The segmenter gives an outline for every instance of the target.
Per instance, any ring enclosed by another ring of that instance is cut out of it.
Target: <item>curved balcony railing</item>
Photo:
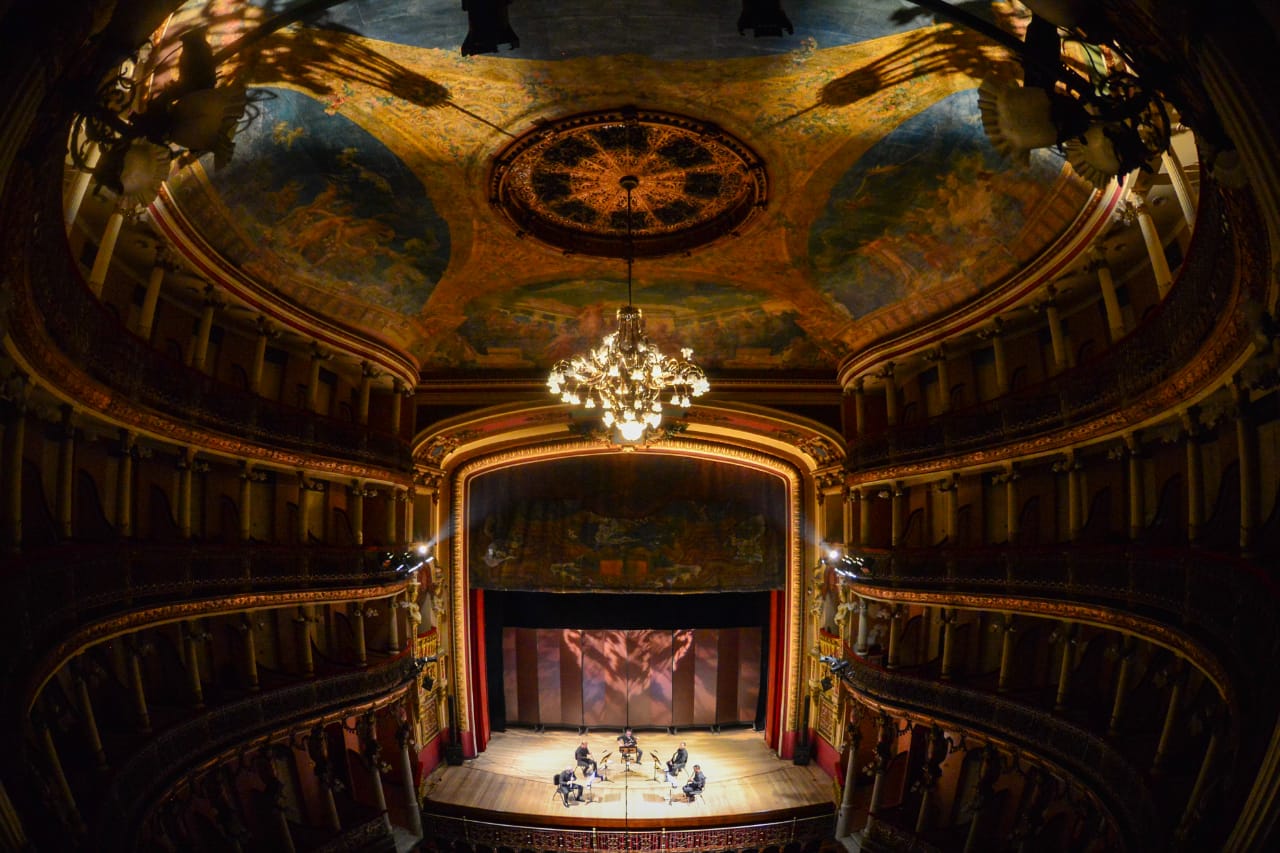
[[[28,227],[30,244],[23,255],[28,267],[29,299],[15,299],[9,330],[29,357],[37,359],[43,346],[36,338],[45,334],[63,358],[92,379],[110,388],[123,404],[158,412],[177,421],[231,437],[240,444],[256,444],[405,472],[412,469],[411,446],[399,436],[273,401],[173,361],[127,330],[113,314],[90,293],[68,250],[62,230],[45,224],[61,222],[61,181],[55,179],[42,182],[34,181],[23,187],[31,193],[27,207],[18,202],[17,209],[43,211],[38,227]],[[60,175],[61,158],[49,174]],[[31,218],[17,220],[26,225]]]
[[[1264,254],[1258,247],[1257,227],[1248,223],[1257,216],[1250,196],[1218,190],[1208,183],[1202,187],[1200,217],[1210,221],[1227,218],[1242,225],[1238,228],[1198,228],[1176,284],[1154,314],[1130,334],[1088,362],[1041,383],[971,407],[863,437],[851,445],[848,466],[861,473],[883,467],[923,462],[994,446],[1009,447],[1023,440],[1080,424],[1135,404],[1160,384],[1199,360],[1199,369],[1210,370],[1226,365],[1243,342],[1230,339],[1242,336],[1242,325],[1221,341],[1208,361],[1202,351],[1242,288],[1261,288],[1266,284]]]
[[[10,562],[0,583],[11,618],[0,621],[0,640],[8,649],[27,653],[43,650],[71,635],[78,628],[120,613],[168,603],[223,596],[235,593],[258,593],[285,590],[371,586],[394,583],[406,579],[385,556],[387,552],[368,548],[291,547],[249,544],[235,545],[159,545],[133,543],[107,546],[55,548]]]
[[[848,551],[862,566],[854,583],[859,586],[943,592],[998,592],[1017,597],[1052,598],[1111,607],[1168,624],[1206,644],[1219,658],[1250,660],[1253,648],[1280,648],[1280,624],[1272,617],[1280,603],[1280,588],[1261,570],[1240,560],[1189,549],[1096,546],[1048,547],[1039,548],[927,549],[884,550],[854,547]]]
[[[890,551],[852,548],[850,554],[863,564],[853,585],[874,597],[876,589],[943,594],[998,594],[1035,601],[1052,600],[1099,605],[1130,613],[1173,628],[1207,650],[1212,657],[1197,656],[1196,649],[1182,650],[1195,663],[1221,666],[1231,726],[1230,773],[1223,774],[1227,787],[1221,801],[1238,806],[1246,800],[1264,758],[1280,707],[1280,686],[1271,672],[1275,653],[1280,652],[1280,621],[1274,617],[1280,602],[1280,590],[1269,575],[1244,561],[1191,549],[1074,546],[1067,548],[926,549]]]
[[[368,702],[379,700],[411,685],[418,670],[412,658],[401,658],[383,666],[278,689],[233,702],[164,731],[127,759],[105,784],[100,802],[81,806],[97,815],[90,820],[91,838],[121,840],[132,846],[149,811],[189,769],[241,745]]]
[[[428,836],[447,843],[465,843],[472,847],[485,846],[495,850],[505,847],[514,850],[563,851],[567,853],[589,853],[593,851],[668,851],[675,853],[710,850],[762,850],[771,846],[781,849],[792,843],[809,846],[831,838],[833,820],[830,815],[805,817],[782,821],[736,826],[669,829],[574,829],[505,824],[427,813],[423,817]]]
[[[990,734],[1000,740],[1016,744],[1028,754],[1041,757],[1082,782],[1084,788],[1094,793],[1113,817],[1129,851],[1164,850],[1164,836],[1157,808],[1143,775],[1114,748],[1089,731],[1043,711],[984,692],[945,683],[889,672],[855,657],[833,670],[860,696],[895,709],[925,713],[975,732]]]

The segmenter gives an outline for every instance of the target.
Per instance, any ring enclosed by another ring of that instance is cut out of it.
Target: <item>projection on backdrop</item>
[[[743,628],[676,630],[600,630],[505,628],[503,633],[504,687],[507,723],[586,727],[731,725],[755,720],[761,680],[761,628]]]

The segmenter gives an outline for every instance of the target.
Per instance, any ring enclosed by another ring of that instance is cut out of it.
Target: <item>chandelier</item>
[[[602,420],[606,428],[616,428],[622,439],[629,442],[639,441],[651,430],[656,430],[662,422],[664,399],[672,406],[689,407],[693,397],[702,396],[710,387],[702,369],[690,361],[692,349],[683,347],[680,358],[664,355],[645,335],[642,310],[632,305],[632,271],[634,260],[632,232],[632,192],[639,183],[634,175],[626,175],[619,180],[626,193],[626,222],[627,304],[616,311],[617,331],[605,336],[600,346],[555,364],[549,374],[548,389],[564,402],[602,411]]]

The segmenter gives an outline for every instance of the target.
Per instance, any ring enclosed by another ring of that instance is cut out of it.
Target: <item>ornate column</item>
[[[406,391],[406,386],[400,378],[393,378],[392,389],[390,426],[393,433],[398,436],[402,434],[402,404]]]
[[[854,650],[858,655],[865,655],[869,647],[869,608],[867,599],[859,597],[857,607],[858,621],[856,639]]]
[[[888,362],[874,375],[881,379],[885,394],[887,426],[892,427],[897,426],[899,417],[898,396],[897,388],[893,380],[894,374],[894,362]]]
[[[853,385],[854,409],[854,434],[856,438],[865,434],[866,428],[866,407],[865,378],[860,376],[855,381]]]
[[[1193,544],[1199,541],[1203,522],[1204,507],[1202,458],[1200,445],[1201,429],[1199,421],[1199,408],[1191,407],[1183,413],[1183,429],[1186,458],[1187,518],[1187,528],[1188,540]]]
[[[900,640],[902,625],[905,615],[902,605],[893,605],[890,612],[890,620],[887,653],[885,662],[886,668],[893,669],[899,667],[900,657]]]
[[[178,477],[177,512],[180,534],[183,539],[190,539],[192,532],[192,484],[194,460],[194,450],[190,448],[181,448],[177,463]]]
[[[1065,330],[1063,324],[1060,311],[1056,303],[1057,292],[1052,284],[1046,288],[1048,296],[1033,306],[1036,311],[1044,314],[1050,337],[1055,369],[1055,374],[1064,370],[1069,366],[1069,356]]]
[[[361,361],[361,379],[359,389],[357,405],[357,423],[362,426],[367,426],[369,421],[369,415],[370,399],[373,380],[381,375],[381,371],[367,361]]]
[[[414,778],[411,749],[414,745],[413,728],[406,715],[398,723],[396,731],[397,742],[400,748],[399,760],[401,783],[405,798],[405,808],[408,818],[410,832],[419,837],[424,836],[420,808]]]
[[[72,667],[72,677],[89,747],[98,769],[106,769],[108,765],[99,730],[89,689],[89,680],[96,677],[94,673],[95,666],[82,657],[76,659]]]
[[[350,520],[355,544],[364,545],[364,498],[378,495],[377,491],[365,488],[359,479],[353,480],[349,490],[350,500]]]
[[[1148,253],[1160,299],[1165,298],[1171,286],[1173,278],[1164,250],[1163,243],[1147,204],[1145,191],[1134,190],[1129,207],[1138,224]]]
[[[125,638],[129,669],[129,676],[134,702],[138,728],[141,733],[150,733],[151,726],[141,665],[141,660],[144,655],[149,653],[153,648],[150,643],[144,644],[139,642],[135,635]]]
[[[1155,775],[1162,772],[1178,718],[1183,689],[1187,679],[1186,664],[1180,658],[1166,677],[1170,688],[1164,720],[1160,736],[1152,764],[1151,773]]]
[[[1002,761],[999,751],[992,743],[984,745],[978,781],[968,807],[971,817],[966,837],[963,853],[977,853],[983,815],[995,796],[995,785],[1001,773]]]
[[[84,167],[78,170],[66,195],[66,204],[64,212],[64,223],[68,231],[75,223],[84,198],[90,186],[94,168],[97,164],[102,151],[98,145],[90,143],[84,155]]]
[[[298,475],[299,484],[298,501],[298,522],[297,537],[300,545],[307,545],[310,540],[310,530],[309,523],[315,496],[326,491],[327,485],[325,481],[314,479],[308,480],[304,472],[299,470]],[[321,535],[316,539],[323,540],[324,527],[321,526]]]
[[[954,643],[954,628],[959,616],[959,611],[954,608],[948,608],[942,607],[940,611],[940,619],[942,627],[942,647],[940,657],[940,664],[939,679],[948,680],[952,678]]]
[[[305,407],[308,411],[317,412],[317,408],[319,397],[320,372],[322,363],[332,358],[332,353],[323,349],[318,342],[312,342],[310,353],[311,362],[306,394]]]
[[[26,420],[29,392],[28,375],[15,370],[0,385],[0,400],[7,400],[12,404],[13,410],[4,432],[3,470],[0,475],[3,479],[3,505],[5,516],[5,538],[9,547],[15,551],[21,548],[23,524],[22,489],[22,475],[25,441]]]
[[[1119,670],[1117,676],[1112,710],[1108,726],[1108,734],[1112,736],[1118,735],[1120,726],[1123,716],[1128,689],[1128,684],[1132,661],[1136,650],[1133,637],[1127,634],[1122,637],[1121,643],[1117,650],[1119,661]]]
[[[398,540],[397,507],[397,502],[400,498],[401,490],[389,486],[386,490],[387,495],[386,508],[386,533],[385,538],[387,547],[394,547]]]
[[[943,495],[945,507],[945,534],[948,546],[955,547],[957,542],[959,529],[959,509],[958,490],[959,474],[953,471],[936,487]]]
[[[117,203],[107,221],[87,283],[94,297],[100,297],[110,265],[116,243],[126,216],[132,214],[134,205],[121,199]]]
[[[1064,454],[1063,458],[1053,464],[1052,469],[1056,472],[1065,473],[1067,481],[1067,516],[1068,542],[1078,542],[1083,526],[1083,498],[1081,486],[1081,473],[1083,466],[1075,450],[1071,449]]]
[[[846,742],[848,746],[848,755],[840,805],[838,810],[835,834],[836,839],[840,839],[850,835],[849,826],[850,818],[853,811],[853,797],[856,786],[856,777],[858,772],[857,757],[862,735],[858,727],[858,721],[856,715],[847,728]]]
[[[74,532],[74,477],[75,443],[76,429],[74,423],[74,411],[70,405],[62,405],[61,410],[62,417],[58,430],[58,453],[56,491],[56,504],[58,531],[61,538],[65,540],[73,538]]]
[[[316,725],[306,737],[306,749],[313,763],[313,770],[318,780],[325,811],[326,827],[335,834],[342,831],[341,822],[334,797],[334,789],[342,783],[334,776],[328,754],[327,744],[322,726]]]
[[[158,242],[154,262],[149,274],[147,287],[139,314],[135,331],[142,339],[150,341],[152,335],[159,297],[166,272],[177,270],[177,261],[172,251],[164,244]]]
[[[1007,394],[1010,390],[1010,379],[1007,367],[1007,360],[1005,348],[1003,321],[997,317],[993,319],[990,327],[979,332],[979,338],[990,341],[992,349],[997,391],[1000,395]]]
[[[362,668],[367,667],[367,643],[365,625],[365,617],[374,613],[371,609],[366,611],[365,601],[357,601],[352,604],[349,612],[351,613],[357,664]]]
[[[118,463],[117,467],[116,486],[115,522],[116,532],[122,539],[132,537],[133,465],[135,447],[134,436],[128,430],[122,429],[119,432],[119,444],[117,452]]]
[[[1055,633],[1062,644],[1062,655],[1060,659],[1059,671],[1054,709],[1056,713],[1066,709],[1067,699],[1070,693],[1071,679],[1075,664],[1075,650],[1078,643],[1077,639],[1078,629],[1074,623],[1067,621],[1063,621],[1061,626]]]
[[[940,344],[926,355],[926,359],[936,367],[939,390],[939,402],[938,413],[943,414],[949,412],[951,408],[951,389],[947,357],[944,345]]]
[[[1143,450],[1139,436],[1136,432],[1125,434],[1124,440],[1128,458],[1128,474],[1129,538],[1133,541],[1140,539],[1145,531],[1145,481],[1143,461]]]
[[[403,543],[407,546],[412,544],[414,527],[414,512],[416,493],[415,489],[412,485],[406,489],[397,491],[397,500],[401,502],[403,509]]]
[[[254,470],[252,463],[243,460],[239,475],[240,484],[239,491],[239,534],[241,541],[249,541],[252,537],[253,508],[252,495],[252,485],[256,482],[264,482],[266,473]]]
[[[262,776],[265,787],[265,797],[275,818],[275,846],[282,853],[295,853],[296,848],[292,836],[287,813],[287,799],[285,783],[281,778],[277,768],[276,762],[285,758],[291,752],[285,747],[274,744],[267,744],[262,751]]]
[[[1119,302],[1112,272],[1105,258],[1105,253],[1096,245],[1089,253],[1089,269],[1096,275],[1102,296],[1108,326],[1109,340],[1114,343],[1125,335],[1124,321]]]
[[[256,642],[254,614],[252,610],[246,610],[242,615],[241,620],[237,627],[243,638],[243,649],[245,676],[248,690],[255,692],[260,689],[260,683],[256,652]]]
[[[359,717],[356,724],[356,732],[360,747],[360,754],[368,771],[377,810],[381,812],[386,831],[391,833],[391,827],[381,775],[383,764],[381,756],[381,747],[377,735],[377,720],[375,711],[369,710]]]
[[[76,800],[68,782],[52,732],[44,713],[37,713],[32,715],[32,722],[37,731],[44,750],[45,756],[53,775],[56,789],[67,809],[73,831],[84,832],[84,825]]]
[[[1185,839],[1189,829],[1197,821],[1200,808],[1200,802],[1217,759],[1217,755],[1225,734],[1225,725],[1219,715],[1214,715],[1210,722],[1210,736],[1202,762],[1178,828],[1174,834],[1176,839]]]
[[[859,525],[859,543],[865,546],[871,543],[870,535],[871,527],[870,521],[872,501],[874,492],[866,488],[857,489],[858,501]]]
[[[906,509],[905,505],[907,492],[899,482],[895,482],[890,485],[891,515],[891,548],[900,548],[905,533]]]
[[[872,830],[874,822],[882,807],[884,793],[883,788],[888,769],[894,757],[897,735],[897,725],[886,712],[881,711],[877,718],[877,742],[875,748],[873,763],[874,778],[866,825],[863,831],[864,836]]]
[[[387,650],[389,654],[396,654],[401,648],[399,629],[399,618],[398,614],[401,607],[400,596],[398,592],[387,599],[388,613],[388,627]]]
[[[1001,651],[997,688],[998,692],[1007,692],[1011,687],[1012,667],[1015,635],[1016,631],[1015,618],[1012,613],[1003,612],[1001,625],[994,629],[1001,631],[1002,636]]]
[[[1242,551],[1248,552],[1254,544],[1254,537],[1259,524],[1259,496],[1260,492],[1257,425],[1254,418],[1248,389],[1241,381],[1232,384],[1236,408],[1235,426],[1238,456],[1240,500],[1240,521],[1239,544]]]
[[[1176,153],[1172,148],[1168,148],[1161,155],[1163,165],[1180,206],[1184,219],[1188,226],[1195,226],[1197,201],[1194,189],[1187,177],[1182,165]]]
[[[198,371],[206,372],[209,342],[216,310],[225,304],[212,284],[207,284],[204,289],[203,302],[203,309],[198,323],[195,342],[192,352],[191,366]]]
[[[249,378],[250,389],[253,393],[261,395],[262,391],[262,384],[268,341],[279,336],[279,331],[273,328],[265,316],[260,315],[256,321],[257,334],[253,359]]]
[[[211,636],[200,627],[198,620],[193,619],[187,621],[184,625],[184,636],[186,664],[193,704],[195,708],[200,709],[204,707],[204,700],[200,661],[200,644],[208,640]]]
[[[299,609],[299,614],[292,619],[297,627],[299,660],[299,668],[304,677],[310,678],[315,676],[314,659],[311,642],[311,625],[315,622],[314,605],[302,605]]]
[[[1015,463],[1009,463],[1004,472],[994,475],[992,481],[994,485],[1005,485],[1005,493],[1007,540],[1010,545],[1016,544],[1019,536],[1019,512],[1020,508],[1017,482],[1021,477]]]
[[[929,819],[932,808],[932,801],[938,784],[943,774],[942,765],[950,754],[952,744],[942,728],[935,723],[930,726],[927,757],[921,769],[921,798],[914,831],[919,835],[929,829]]]

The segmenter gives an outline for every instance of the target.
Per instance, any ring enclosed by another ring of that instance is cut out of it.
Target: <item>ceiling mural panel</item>
[[[434,209],[421,184],[396,155],[360,127],[305,94],[286,89],[267,89],[257,105],[260,114],[236,139],[236,152],[224,169],[188,171],[172,183],[176,202],[194,217],[214,249],[248,273],[266,279],[303,277],[312,287],[407,316],[421,312],[448,261],[449,227]]]
[[[455,370],[489,371],[495,379],[526,377],[604,334],[624,296],[616,181],[575,184],[595,167],[623,167],[609,144],[561,169],[543,169],[531,184],[540,203],[564,208],[564,199],[599,199],[593,246],[547,245],[501,208],[493,178],[505,152],[580,115],[675,116],[709,140],[733,140],[756,190],[749,215],[707,216],[715,232],[638,252],[634,290],[654,341],[665,347],[688,344],[707,368],[831,375],[861,347],[902,333],[1005,283],[1059,239],[1090,200],[1088,187],[1048,154],[1022,169],[1000,160],[983,137],[973,92],[983,75],[1009,73],[1009,56],[992,43],[893,2],[794,2],[785,6],[797,32],[779,39],[737,34],[738,2],[512,3],[508,10],[521,44],[492,54],[462,56],[468,16],[455,2],[351,1],[265,38],[227,64],[228,73],[266,96],[259,115],[237,138],[234,159],[219,172],[207,161],[173,178],[176,215],[191,242],[204,241],[263,290],[328,320],[401,349],[427,377]],[[713,188],[692,157],[700,143],[648,144],[651,179],[642,173],[635,197],[674,222],[682,210],[693,223]],[[164,36],[174,44],[186,27],[205,26],[215,50],[234,44],[275,8],[223,0],[187,6]],[[669,162],[685,170],[675,194],[664,183]],[[997,21],[1009,4],[986,4]]]
[[[1037,149],[1028,167],[1009,166],[990,144],[979,120],[976,89],[954,94],[910,118],[872,146],[834,186],[826,208],[811,228],[809,252],[815,276],[825,290],[857,319],[898,301],[941,290],[973,295],[977,285],[1007,277],[1027,260],[1025,242],[1011,237],[1032,229],[1031,219],[1051,209],[1044,203],[1066,168],[1065,158]],[[1078,179],[1062,186],[1074,210],[1087,200],[1088,191]]]
[[[809,370],[823,367],[832,356],[818,349],[800,325],[795,308],[787,304],[761,304],[760,298],[728,283],[674,281],[647,284],[634,292],[634,304],[643,310],[649,338],[663,351],[678,351],[682,342],[693,342],[698,363],[714,367],[768,367],[780,360]],[[481,364],[512,367],[531,366],[548,359],[565,358],[599,342],[614,326],[615,310],[625,302],[625,282],[570,278],[537,284],[475,300],[467,306],[467,320],[459,327],[454,349],[457,367]]]

